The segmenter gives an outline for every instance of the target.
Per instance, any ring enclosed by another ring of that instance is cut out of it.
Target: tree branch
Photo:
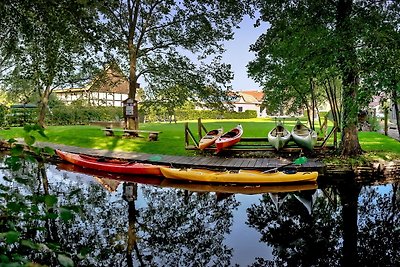
[[[155,9],[158,5],[162,3],[162,1],[157,1],[150,7],[147,18],[145,21],[143,19],[143,24],[137,43],[136,52],[135,52],[137,56],[139,53],[139,49],[142,43],[144,36],[147,31],[147,29],[150,24],[149,22],[152,16]]]

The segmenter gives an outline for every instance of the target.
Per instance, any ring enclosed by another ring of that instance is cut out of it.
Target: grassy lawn
[[[359,140],[363,150],[370,153],[372,157],[375,155],[376,157],[390,160],[394,158],[400,158],[400,142],[396,140],[379,133],[375,132],[359,132]]]
[[[45,141],[74,146],[102,149],[125,151],[132,151],[156,154],[183,155],[194,155],[195,151],[189,151],[185,150],[184,135],[184,122],[177,123],[144,123],[140,124],[140,129],[162,131],[159,137],[159,141],[153,142],[147,141],[147,135],[143,138],[122,138],[122,133],[114,137],[109,137],[105,136],[100,126],[49,126],[45,132],[49,139],[36,135],[38,141]],[[270,119],[251,119],[246,120],[202,120],[207,130],[223,127],[225,131],[229,130],[239,123],[243,126],[244,132],[243,137],[266,137],[268,132],[275,126],[275,122]],[[400,158],[400,147],[399,142],[381,134],[373,132],[362,132],[359,136],[361,145],[364,150],[376,153],[386,154],[389,153],[393,157]],[[20,126],[9,130],[0,130],[0,137],[6,139],[20,137],[24,137],[24,131]],[[189,127],[193,134],[197,137],[197,121],[189,121]],[[295,125],[295,120],[286,120],[285,125],[289,130]]]

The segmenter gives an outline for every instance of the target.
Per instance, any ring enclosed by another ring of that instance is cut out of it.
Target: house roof
[[[369,107],[372,108],[378,107],[380,104],[381,97],[379,96],[373,96],[373,98],[371,102],[369,103]]]
[[[72,88],[58,89],[54,90],[55,93],[72,92],[92,91],[99,92],[109,92],[114,93],[129,94],[129,82],[127,78],[123,74],[119,67],[114,64],[109,64],[102,73],[97,76],[85,86],[80,88]]]
[[[91,82],[86,86],[87,90],[99,92],[109,92],[127,94],[129,93],[129,82],[122,72],[116,64],[111,64],[106,67],[104,72],[99,75]]]
[[[241,102],[243,101],[245,103],[258,103],[263,101],[264,93],[261,91],[241,91],[237,93],[240,99],[239,101],[234,101],[237,102]]]
[[[264,93],[261,91],[257,91],[253,90],[255,91],[242,91],[243,94],[249,95],[253,97],[258,101],[261,102],[263,101]]]

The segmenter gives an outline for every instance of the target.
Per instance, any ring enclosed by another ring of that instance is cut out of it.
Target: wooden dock
[[[238,143],[231,147],[224,149],[225,150],[233,153],[240,152],[276,152],[276,150],[268,141],[268,137],[242,137]],[[199,150],[199,141],[208,131],[199,117],[197,124],[197,138],[195,135],[189,128],[188,122],[185,125],[184,133],[185,139],[185,150]],[[337,148],[337,131],[338,129],[335,125],[323,139],[318,141],[313,150],[318,153],[324,151],[333,150]],[[281,153],[289,153],[300,152],[304,150],[292,141],[290,141],[286,146],[279,151]],[[205,149],[207,151],[216,151],[216,146],[212,146]],[[333,136],[333,145],[327,145],[327,141]]]
[[[96,149],[84,148],[44,142],[38,142],[34,144],[39,147],[51,147],[51,148],[69,152],[109,158],[116,158],[130,161],[148,163],[166,165],[181,168],[204,168],[220,170],[239,169],[251,169],[266,170],[283,166],[292,162],[288,159],[270,158],[243,158],[231,157],[209,156],[181,156],[165,155],[151,154],[132,152],[113,151]],[[298,171],[317,171],[321,174],[323,174],[325,170],[325,165],[321,162],[315,159],[309,159],[308,162],[298,167]]]

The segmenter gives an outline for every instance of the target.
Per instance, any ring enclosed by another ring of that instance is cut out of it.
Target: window
[[[243,107],[238,107],[238,112],[243,112]]]

